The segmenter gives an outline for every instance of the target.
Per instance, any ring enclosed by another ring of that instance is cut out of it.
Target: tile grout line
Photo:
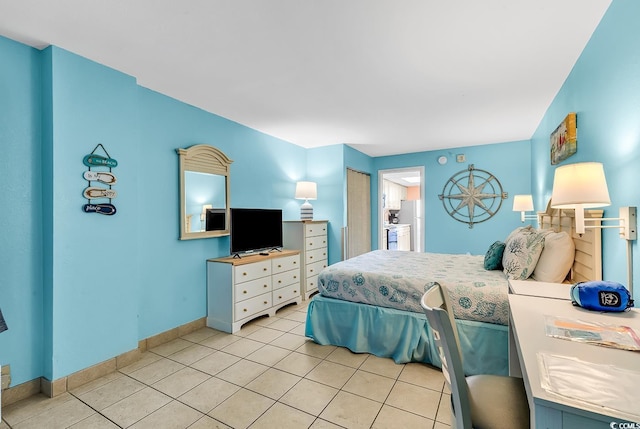
[[[424,418],[428,418],[424,416],[390,405],[386,404],[386,401],[389,397],[393,389],[397,384],[398,381],[401,374],[404,369],[404,363],[403,368],[400,372],[397,377],[393,378],[370,371],[362,369],[362,365],[366,362],[366,359],[361,362],[357,367],[353,367],[345,364],[329,360],[329,356],[334,352],[327,354],[324,358],[319,358],[313,355],[308,355],[304,353],[298,351],[299,348],[293,350],[289,349],[284,349],[289,352],[288,356],[295,352],[320,359],[320,363],[313,368],[318,366],[321,362],[325,361],[334,364],[340,365],[349,368],[355,369],[354,373],[351,375],[339,389],[337,389],[337,393],[333,397],[318,414],[317,416],[314,416],[316,420],[320,418],[320,416],[324,410],[328,407],[331,402],[339,392],[344,392],[348,393],[353,394],[362,398],[370,400],[381,403],[381,407],[376,416],[377,417],[385,404],[392,408]],[[381,402],[373,400],[369,398],[353,393],[343,390],[344,386],[349,382],[357,372],[357,371],[361,371],[372,374],[387,378],[394,380],[393,386],[385,398],[385,400]],[[262,414],[252,422],[252,424],[260,418],[265,413],[277,403],[287,406],[291,407],[297,410],[305,413],[311,415],[305,411],[279,401],[287,393],[292,389],[304,379],[318,383],[328,387],[335,388],[333,386],[317,381],[306,378],[306,376],[314,369],[312,369],[303,376],[290,388],[282,395]],[[433,419],[433,427],[438,422],[437,417],[437,412],[442,401],[444,393],[442,387],[440,391],[434,390],[428,387],[414,384],[409,382],[406,383],[437,392],[440,394],[438,404],[436,407],[436,414]],[[273,369],[289,373],[297,376],[297,374],[290,373],[275,367],[275,365],[287,357],[285,356],[278,361],[273,365],[269,366],[269,369]],[[257,392],[245,386],[235,385],[247,390],[260,395],[265,396],[259,392]],[[244,357],[237,356],[235,357],[240,357],[241,360],[245,359],[254,362],[247,358],[248,355]],[[269,343],[263,343],[262,347],[259,350],[263,348],[267,345],[272,345]],[[250,339],[246,336],[242,338],[244,338],[255,341],[262,342],[262,341]],[[288,331],[280,331],[290,333],[290,331],[297,328],[293,328]],[[263,326],[260,328],[268,328],[268,326]],[[258,378],[261,374],[252,380],[252,381]],[[278,329],[270,328],[269,329],[277,330]],[[337,347],[334,351],[339,349]],[[217,351],[224,351],[221,349]],[[303,322],[297,322],[302,324]],[[216,377],[213,374],[212,377]],[[269,399],[273,399],[267,396]],[[252,382],[250,381],[247,385]],[[279,346],[272,346],[275,347]]]
[[[100,415],[112,423],[116,426],[121,429],[123,429],[123,427],[118,424],[107,416],[103,414],[92,406],[84,401],[82,399],[70,392],[69,392],[72,396],[85,405],[96,412],[96,413]],[[84,419],[79,421],[79,422],[74,423],[74,425],[79,423],[91,417],[92,416],[89,416]]]

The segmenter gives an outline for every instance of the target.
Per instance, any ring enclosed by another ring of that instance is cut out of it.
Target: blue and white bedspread
[[[420,302],[422,296],[432,285],[438,284],[447,290],[451,299],[455,317],[461,319],[507,325],[509,312],[507,298],[508,282],[502,270],[488,271],[483,268],[484,255],[445,254],[376,250],[329,266],[322,271],[319,277],[319,291],[324,296],[349,301],[421,313],[423,312]]]

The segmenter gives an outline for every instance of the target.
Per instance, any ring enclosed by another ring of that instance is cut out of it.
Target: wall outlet
[[[0,381],[0,388],[3,390],[9,388],[10,384],[11,384],[10,365],[6,365],[1,367],[0,376],[1,374]]]

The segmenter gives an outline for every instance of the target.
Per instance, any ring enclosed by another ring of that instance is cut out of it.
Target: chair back
[[[453,413],[455,420],[455,428],[460,429],[472,429],[468,388],[464,371],[457,330],[452,310],[446,311],[453,308],[449,304],[448,294],[442,290],[440,286],[436,284],[429,289],[422,297],[421,302],[433,334],[442,365],[443,375],[452,394]]]

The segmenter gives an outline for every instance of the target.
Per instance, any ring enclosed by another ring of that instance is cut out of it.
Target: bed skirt
[[[306,322],[305,335],[319,344],[343,346],[356,353],[370,353],[380,357],[391,357],[396,363],[421,362],[440,367],[441,363],[435,345],[425,314],[344,301],[317,295],[309,303]],[[508,330],[507,326],[474,321],[456,320],[464,362],[464,367],[466,375],[485,374],[508,375]]]

